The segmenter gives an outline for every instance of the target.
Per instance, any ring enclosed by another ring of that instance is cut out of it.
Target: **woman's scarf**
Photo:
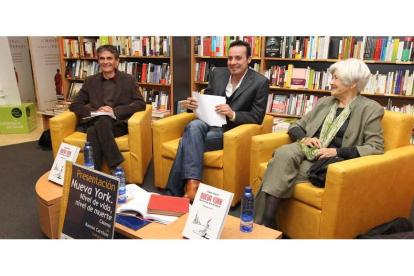
[[[321,140],[322,144],[322,148],[327,148],[328,146],[336,135],[338,131],[342,126],[349,116],[351,112],[349,105],[357,98],[355,97],[350,103],[346,105],[343,111],[334,119],[338,106],[338,101],[335,102],[331,108],[323,124],[321,132],[319,139]],[[297,141],[302,148],[305,154],[306,158],[310,161],[314,160],[317,156],[318,152],[318,148],[316,146],[310,147],[307,146],[300,141]]]

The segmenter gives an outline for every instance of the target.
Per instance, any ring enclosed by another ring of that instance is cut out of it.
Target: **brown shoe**
[[[191,201],[193,201],[195,197],[197,191],[200,183],[200,181],[195,179],[188,179],[186,183],[186,192],[183,197],[186,198],[190,198]]]

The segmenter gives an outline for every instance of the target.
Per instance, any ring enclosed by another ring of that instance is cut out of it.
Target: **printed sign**
[[[61,209],[61,213],[59,225],[59,237],[62,239],[113,239],[116,216],[116,207],[119,183],[119,179],[107,174],[97,171],[88,169],[82,166],[67,161],[66,164]]]

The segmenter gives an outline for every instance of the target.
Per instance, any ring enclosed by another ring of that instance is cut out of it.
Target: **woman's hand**
[[[311,147],[315,146],[319,149],[323,148],[322,147],[322,141],[317,138],[312,138],[306,137],[302,139],[301,142],[307,146]]]
[[[198,107],[198,103],[196,99],[192,97],[188,97],[185,103],[185,107],[190,110],[194,111]]]
[[[337,156],[337,149],[335,148],[320,148],[322,149],[318,149],[317,157],[318,159],[330,157],[334,157]]]

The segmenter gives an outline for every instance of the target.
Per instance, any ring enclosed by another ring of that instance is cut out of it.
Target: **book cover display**
[[[51,169],[48,179],[58,184],[63,185],[64,181],[66,161],[73,162],[75,162],[79,153],[80,149],[80,148],[75,146],[64,143],[61,143],[57,154]]]
[[[281,45],[282,37],[274,36],[268,36],[270,37],[266,37],[266,41],[265,56],[268,57],[280,58],[281,56]]]
[[[186,223],[183,232],[183,236],[190,239],[219,239],[226,219],[234,194],[208,185],[201,183],[197,192]]]
[[[119,185],[119,179],[110,175],[86,168],[77,164],[73,164],[67,161],[66,164],[61,207],[59,226],[58,234],[60,239],[112,239],[114,234],[116,214],[116,208]]]

